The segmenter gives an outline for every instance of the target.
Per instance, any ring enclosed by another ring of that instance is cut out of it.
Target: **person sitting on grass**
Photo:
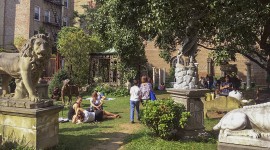
[[[72,118],[72,123],[77,123],[75,124],[82,123],[89,123],[95,121],[101,121],[105,119],[110,119],[121,118],[120,115],[111,113],[107,111],[99,110],[94,111],[96,112],[90,112],[86,110],[85,110],[82,108],[78,108],[75,115]]]
[[[92,99],[90,101],[90,110],[92,111],[99,110],[103,110],[103,103],[105,102],[103,102],[106,98],[103,94],[95,90],[92,94]]]
[[[72,108],[71,106],[68,113],[68,117],[69,121],[71,121],[73,116],[73,114],[74,116],[80,107],[81,109],[82,96],[77,96],[77,100],[76,101],[72,106]]]

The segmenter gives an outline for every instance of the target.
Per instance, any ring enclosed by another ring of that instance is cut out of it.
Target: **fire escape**
[[[56,71],[60,69],[61,67],[60,60],[61,62],[61,57],[57,52],[57,48],[56,44],[57,40],[57,33],[61,30],[62,24],[62,17],[63,5],[62,0],[44,0],[47,4],[49,7],[49,12],[51,13],[48,18],[45,15],[44,22],[43,21],[45,28],[49,30],[51,34],[50,36],[51,36],[54,42],[53,46],[52,47],[52,53],[55,54],[56,54],[55,67],[55,69]],[[52,13],[52,17],[51,15]]]

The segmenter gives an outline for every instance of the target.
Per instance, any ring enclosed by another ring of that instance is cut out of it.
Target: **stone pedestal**
[[[38,85],[37,83],[36,89],[40,99],[48,99],[49,98],[48,95],[48,86],[50,85],[46,84],[43,84],[39,83]]]
[[[223,147],[232,147],[237,145],[238,146],[245,147],[249,147],[255,149],[253,148],[260,149],[269,149],[270,147],[270,139],[268,135],[269,134],[261,134],[261,137],[259,138],[254,138],[247,136],[234,136],[230,135],[225,136],[220,130],[219,137],[219,146]],[[224,149],[226,148],[222,148]]]
[[[248,146],[244,145],[229,144],[227,143],[218,143],[218,150],[269,150],[269,148],[263,147]]]
[[[5,105],[7,106],[0,105],[0,133],[2,137],[2,141],[15,141],[19,144],[36,149],[47,149],[54,146],[58,145],[58,139],[59,125],[58,120],[59,116],[59,112],[64,106],[51,106],[47,105],[48,107],[40,108],[41,105],[35,105],[34,109],[23,107],[9,107],[12,105]],[[0,99],[1,102],[8,101],[1,104],[9,104],[9,100]],[[18,99],[16,104],[21,104]],[[30,103],[25,102],[24,105],[28,104]],[[11,99],[10,104],[13,104]],[[33,104],[30,106],[34,106]]]
[[[205,96],[205,92],[206,93],[210,91],[207,89],[192,89],[188,90],[176,89],[167,89],[167,92],[171,94],[171,96],[175,102],[183,104],[186,108],[187,111],[190,112],[191,116],[189,119],[187,124],[185,128],[185,135],[189,136],[190,135],[197,135],[199,132],[204,130],[204,116],[203,103],[200,98]]]

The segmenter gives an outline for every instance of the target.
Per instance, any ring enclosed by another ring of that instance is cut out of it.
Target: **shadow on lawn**
[[[99,149],[106,149],[115,150],[119,149],[122,145],[122,139],[127,136],[128,136],[128,134],[119,132],[105,133],[101,132],[89,133],[85,132],[83,133],[79,133],[76,135],[66,135],[60,134],[59,137],[60,141],[58,146],[53,149],[58,150],[80,150]],[[79,129],[83,130],[82,128]],[[90,126],[85,126],[88,127]]]

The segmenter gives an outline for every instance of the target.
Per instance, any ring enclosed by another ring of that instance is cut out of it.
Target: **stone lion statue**
[[[35,102],[39,101],[39,99],[35,88],[42,72],[44,68],[47,64],[49,60],[51,54],[51,50],[50,46],[48,42],[49,38],[43,34],[37,34],[30,38],[27,42],[19,51],[19,53],[6,53],[4,52],[0,53],[0,75],[2,75],[2,94],[4,95],[8,93],[8,83],[11,78],[15,78],[16,85],[15,94],[13,99],[28,99]]]
[[[263,136],[266,136],[266,140],[270,141],[270,119],[269,115],[270,111],[270,102],[267,102],[269,103],[265,103],[256,105],[245,106],[242,108],[236,109],[231,111],[224,116],[217,125],[212,128],[215,130],[221,130],[219,136],[225,136],[223,137],[232,136],[248,136],[254,138],[259,138]]]

